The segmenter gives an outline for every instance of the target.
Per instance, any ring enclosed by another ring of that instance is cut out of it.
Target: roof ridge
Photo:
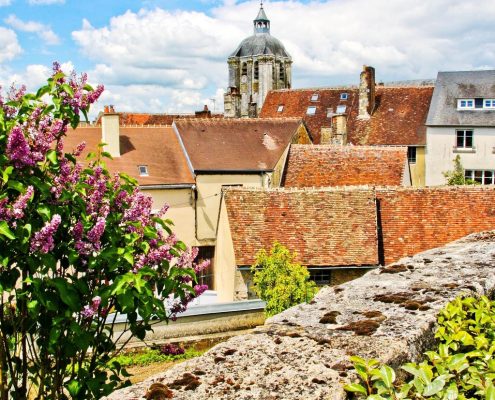
[[[332,149],[337,148],[359,150],[363,149],[368,150],[383,150],[389,151],[399,149],[406,149],[409,147],[406,145],[347,145],[341,146],[343,145],[327,144],[318,144],[314,145],[308,144],[292,144],[290,148],[312,148],[316,150],[322,150],[331,148]]]

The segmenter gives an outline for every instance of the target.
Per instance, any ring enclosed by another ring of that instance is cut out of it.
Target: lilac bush
[[[206,290],[205,286],[196,284],[196,274],[207,267],[207,263],[195,264],[196,251],[185,247],[173,234],[168,222],[160,218],[167,208],[162,209],[160,215],[151,215],[152,199],[138,190],[136,181],[125,175],[110,175],[101,160],[108,155],[101,149],[82,165],[77,160],[84,148],[84,143],[73,149],[64,149],[63,139],[70,127],[75,128],[104,90],[101,85],[94,89],[87,84],[87,76],[65,75],[56,63],[48,83],[35,94],[26,93],[25,87],[10,90],[6,96],[0,98],[0,191],[0,399],[86,399],[102,397],[125,383],[121,378],[126,373],[114,359],[125,343],[117,345],[114,329],[117,313],[127,315],[126,330],[142,340],[155,322],[172,318],[186,309],[188,303]]]

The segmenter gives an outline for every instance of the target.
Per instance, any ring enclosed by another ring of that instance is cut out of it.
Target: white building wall
[[[494,152],[495,144],[495,127],[475,127],[475,128],[459,126],[459,127],[427,127],[426,169],[426,185],[429,186],[441,185],[445,184],[445,178],[442,173],[453,169],[453,160],[459,153],[462,164],[465,169],[495,170],[495,156]],[[473,129],[473,143],[474,151],[467,149],[455,149],[456,143],[456,129]]]

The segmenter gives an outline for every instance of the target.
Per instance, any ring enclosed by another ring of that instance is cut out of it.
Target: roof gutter
[[[210,174],[214,175],[223,174],[260,174],[275,171],[272,169],[263,169],[265,170],[257,169],[248,169],[244,170],[195,170],[196,174]]]
[[[195,184],[156,184],[154,185],[140,185],[139,188],[141,190],[152,190],[171,189],[193,189],[195,188]]]

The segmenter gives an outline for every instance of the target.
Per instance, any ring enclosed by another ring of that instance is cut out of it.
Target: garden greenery
[[[476,181],[471,179],[466,179],[464,170],[459,153],[453,160],[454,167],[453,170],[447,171],[442,173],[446,179],[446,184],[451,186],[458,185],[476,185],[480,184]]]
[[[125,175],[110,175],[100,158],[108,156],[101,150],[83,165],[76,160],[84,149],[84,142],[75,149],[64,149],[63,140],[69,128],[76,128],[82,115],[86,117],[90,106],[102,93],[104,87],[93,88],[86,83],[87,76],[65,75],[55,62],[52,77],[36,94],[27,94],[24,88],[10,90],[0,101],[0,399],[83,399],[100,398],[122,385],[122,369],[117,361],[111,362],[125,343],[118,342],[113,330],[117,313],[127,314],[126,332],[143,340],[155,320],[167,320],[185,309],[188,303],[207,288],[196,284],[196,274],[207,264],[195,265],[196,251],[187,249],[171,232],[171,222],[161,218],[165,208],[157,215],[151,214],[152,200],[138,190],[136,181]]]
[[[357,357],[351,357],[361,382],[348,385],[344,389],[357,395],[371,400],[386,399],[478,399],[495,400],[495,302],[483,297],[478,299],[470,298],[459,298],[448,304],[438,315],[438,328],[435,335],[439,342],[437,350],[425,352],[426,358],[422,363],[408,363],[401,367],[410,377],[403,383],[398,383],[393,369],[386,365],[380,366],[377,360],[368,361]]]
[[[309,280],[310,275],[306,267],[302,266],[294,261],[297,254],[291,252],[280,243],[275,242],[269,253],[262,249],[257,253],[255,263],[252,267],[254,290],[259,297],[266,302],[265,313],[269,316],[274,315],[303,302],[309,302],[314,296],[317,291],[317,287],[315,283]]]

